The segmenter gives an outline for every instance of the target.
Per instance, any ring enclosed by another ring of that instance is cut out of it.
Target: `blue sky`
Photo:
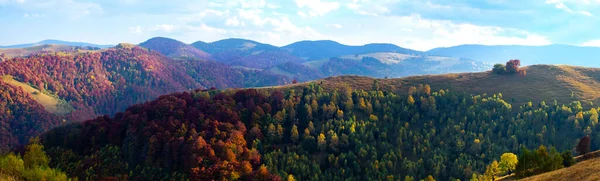
[[[115,44],[120,42],[139,43],[156,36],[170,37],[187,43],[191,43],[199,40],[209,42],[227,38],[245,38],[280,46],[301,40],[311,40],[328,39],[351,45],[357,45],[376,42],[381,43],[391,43],[404,47],[420,50],[464,44],[504,45],[508,44],[531,45],[564,44],[590,46],[600,46],[600,0],[452,0],[346,0],[342,1],[320,0],[135,0],[46,0],[0,0],[0,45],[5,45],[35,42],[46,39],[57,39],[71,41],[80,41],[101,44]]]

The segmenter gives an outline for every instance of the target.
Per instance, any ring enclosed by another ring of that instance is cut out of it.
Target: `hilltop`
[[[296,85],[290,85],[280,86],[276,88],[287,88],[305,85],[313,82],[317,83],[327,89],[332,90],[346,84],[356,89],[372,89],[376,80],[380,88],[393,91],[401,94],[407,92],[409,87],[421,84],[429,84],[433,90],[447,89],[475,94],[488,94],[488,95],[501,93],[506,100],[519,104],[526,103],[530,101],[534,104],[544,101],[551,104],[555,99],[559,103],[567,104],[573,101],[581,101],[582,105],[591,107],[590,102],[596,105],[600,104],[600,93],[594,89],[600,85],[600,69],[574,66],[560,65],[532,65],[522,68],[527,70],[527,76],[513,75],[501,75],[495,74],[490,71],[469,73],[457,73],[433,75],[410,76],[402,78],[393,78],[383,79],[361,76],[340,76],[330,77]]]
[[[139,46],[160,52],[160,53],[169,57],[176,58],[189,58],[206,59],[210,59],[210,54],[179,41],[173,39],[161,37],[156,37],[148,40],[139,44]]]

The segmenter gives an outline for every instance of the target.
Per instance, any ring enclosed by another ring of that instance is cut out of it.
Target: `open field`
[[[50,96],[31,86],[22,82],[15,80],[9,76],[1,76],[1,80],[11,85],[21,87],[25,91],[29,93],[34,99],[37,102],[43,106],[45,110],[51,113],[61,115],[70,113],[72,107],[67,103],[63,101],[58,98]]]

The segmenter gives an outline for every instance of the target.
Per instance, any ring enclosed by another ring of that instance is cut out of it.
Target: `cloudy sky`
[[[311,40],[330,39],[346,44],[356,45],[376,42],[381,43],[392,43],[403,47],[421,50],[463,44],[483,44],[492,45],[509,44],[532,45],[561,44],[592,46],[600,46],[600,0],[396,0],[345,0],[341,1],[323,0],[104,0],[0,0],[0,45],[5,45],[36,42],[46,39],[55,39],[103,44],[115,44],[120,42],[139,43],[152,37],[161,36],[173,38],[187,43],[191,43],[199,40],[209,42],[227,38],[244,38],[280,46],[301,40]]]

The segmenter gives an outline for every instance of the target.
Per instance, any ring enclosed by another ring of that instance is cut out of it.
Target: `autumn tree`
[[[296,125],[294,125],[292,126],[291,135],[291,139],[293,142],[297,142],[299,137],[299,134],[298,129]]]
[[[506,73],[511,74],[515,74],[519,72],[519,66],[521,65],[520,60],[516,59],[511,59],[513,60],[509,60],[506,64]]]
[[[512,153],[505,153],[501,155],[501,156],[499,164],[499,169],[500,173],[504,174],[508,173],[512,173],[514,169],[515,169],[518,162],[518,159],[516,155]]]
[[[48,167],[49,161],[49,159],[43,149],[43,147],[40,143],[39,138],[35,137],[37,138],[31,138],[30,140],[30,144],[26,146],[27,151],[26,152],[23,158],[24,163],[26,168],[42,167],[44,168]]]
[[[321,151],[324,151],[327,147],[325,135],[322,133],[320,134],[319,135],[317,139],[317,143],[318,147]]]
[[[587,136],[582,137],[579,141],[576,147],[576,150],[579,155],[584,155],[590,152],[591,146],[591,141],[590,137],[586,135]]]

